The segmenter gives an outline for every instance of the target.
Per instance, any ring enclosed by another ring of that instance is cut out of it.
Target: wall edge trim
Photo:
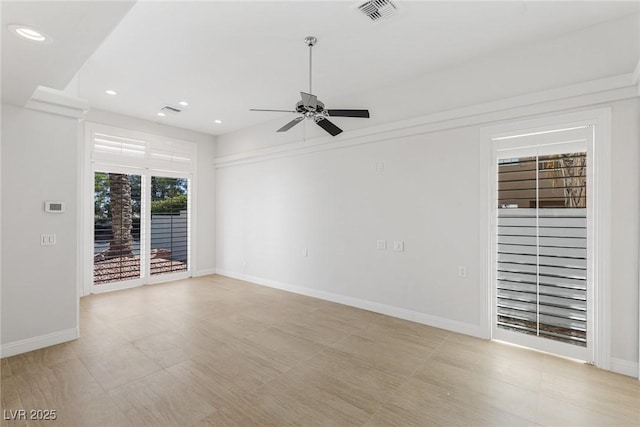
[[[208,269],[203,269],[196,271],[193,273],[193,277],[201,277],[211,275],[215,275],[216,273],[216,269],[214,268],[210,268]]]
[[[0,346],[0,357],[3,358],[20,354],[62,343],[74,340],[80,337],[79,328],[76,327],[38,336],[25,339],[4,344]]]
[[[611,371],[620,374],[636,378],[638,378],[639,370],[639,366],[638,362],[635,362],[617,358],[610,358],[611,364]]]
[[[343,295],[335,293],[317,290],[297,285],[290,284],[218,268],[216,274],[227,277],[245,281],[255,284],[329,301],[386,315],[454,332],[472,336],[482,338],[482,333],[480,325],[471,324],[415,311],[403,308]]]

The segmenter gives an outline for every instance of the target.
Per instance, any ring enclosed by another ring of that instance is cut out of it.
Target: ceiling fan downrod
[[[309,48],[309,93],[312,94],[312,50],[313,46],[317,43],[317,38],[313,36],[307,36],[304,40],[307,45]]]

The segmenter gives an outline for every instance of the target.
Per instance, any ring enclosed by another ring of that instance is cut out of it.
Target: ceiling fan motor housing
[[[296,112],[303,114],[307,117],[312,117],[316,115],[320,115],[325,116],[327,115],[325,108],[324,110],[324,105],[321,101],[317,101],[315,109],[309,106],[304,105],[303,101],[299,101],[296,105]]]

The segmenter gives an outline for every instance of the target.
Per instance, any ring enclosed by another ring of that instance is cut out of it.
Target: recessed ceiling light
[[[28,26],[15,24],[8,26],[10,30],[20,36],[29,40],[37,42],[44,42],[48,43],[52,42],[51,37],[40,31]]]
[[[221,120],[217,119],[213,121],[215,122],[213,123],[220,124],[223,122]]]
[[[189,105],[188,102],[184,101],[180,101],[179,103],[181,106],[185,106],[185,107]]]
[[[117,92],[113,90],[106,90],[105,92],[106,94],[114,96],[117,95]]]
[[[162,112],[158,112],[157,115],[161,117],[165,117],[166,115],[166,114]]]

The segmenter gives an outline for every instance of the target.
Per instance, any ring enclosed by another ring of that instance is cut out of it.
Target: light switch
[[[379,250],[386,250],[386,240],[377,240],[376,248]]]

